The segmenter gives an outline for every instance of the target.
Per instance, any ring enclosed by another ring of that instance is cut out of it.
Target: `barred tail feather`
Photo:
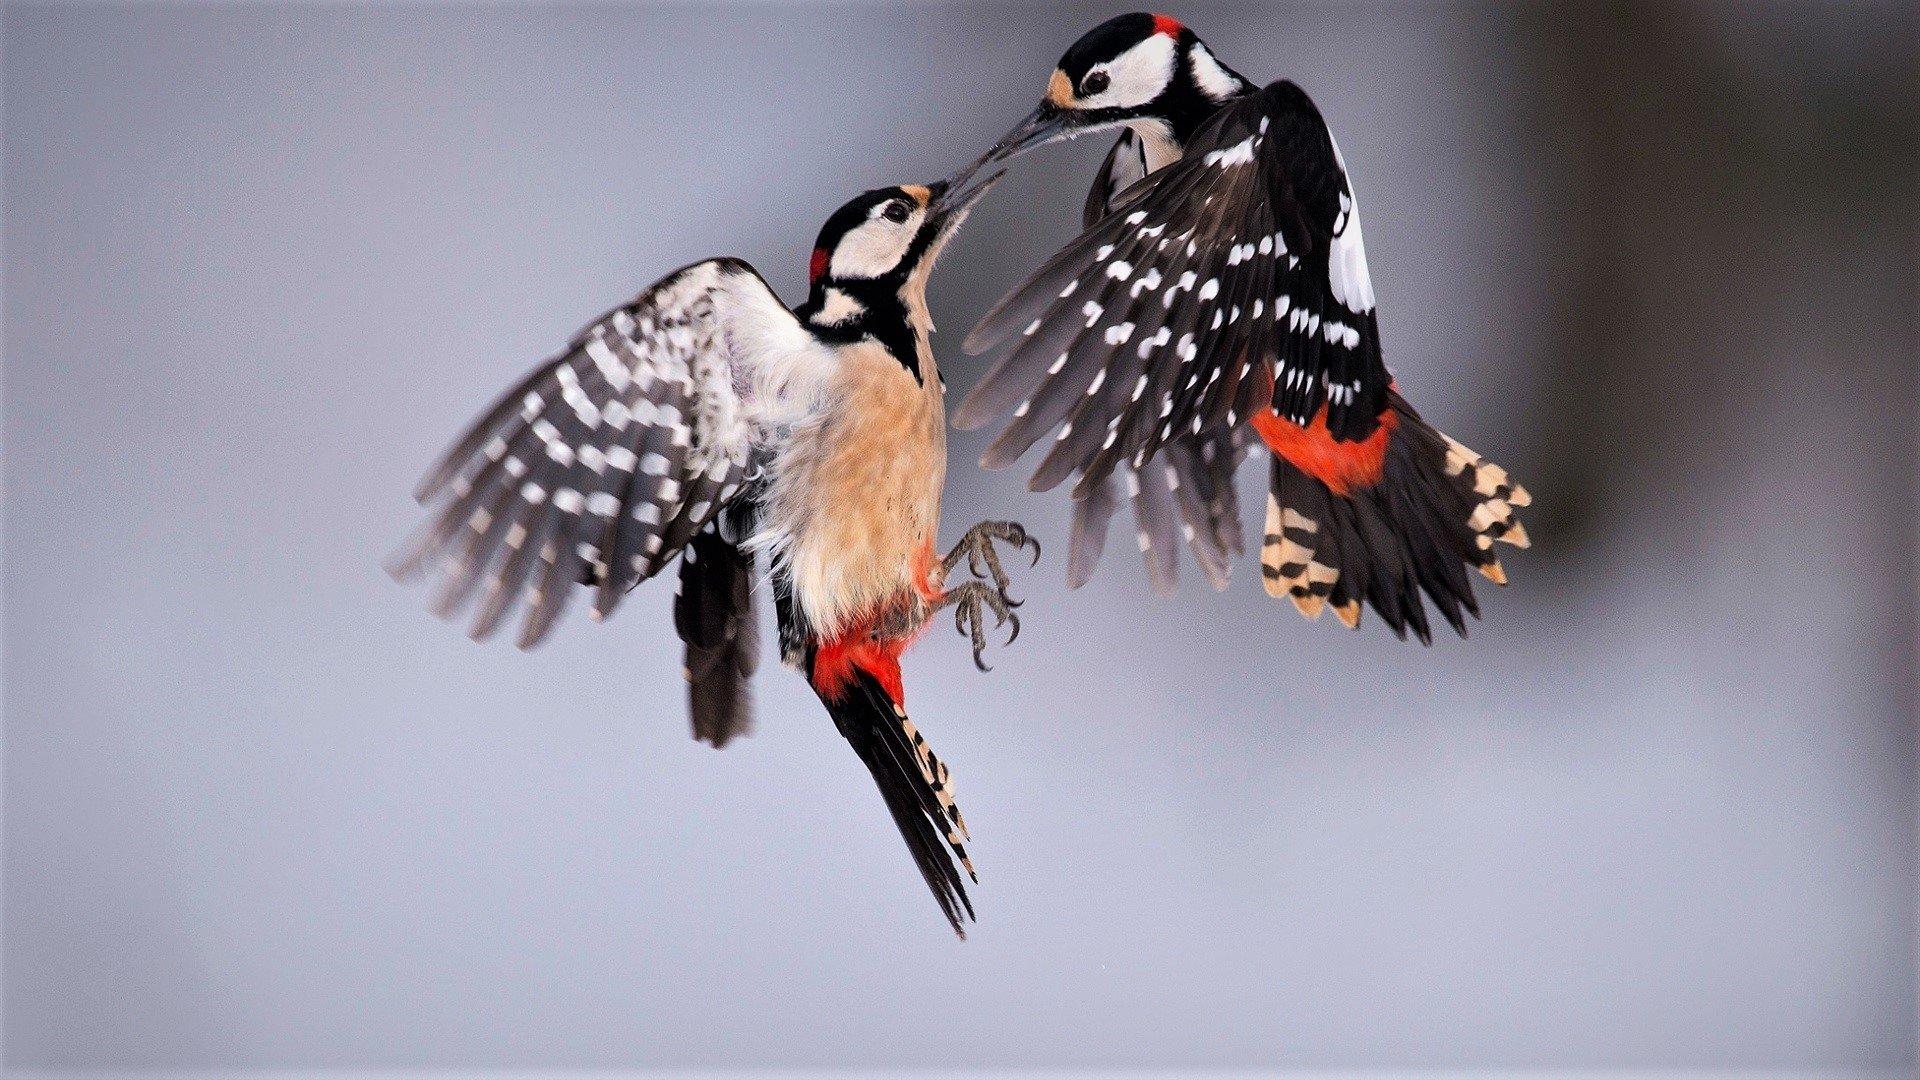
[[[815,688],[840,730],[868,768],[920,872],[957,936],[965,938],[964,922],[975,917],[960,871],[963,867],[969,880],[978,880],[963,842],[968,838],[965,823],[952,797],[949,770],[933,753],[881,678],[857,663],[824,679],[818,657],[811,666]]]
[[[1329,607],[1349,628],[1359,625],[1363,605],[1371,606],[1397,635],[1432,641],[1425,604],[1430,603],[1456,632],[1465,637],[1465,616],[1480,614],[1466,570],[1470,567],[1499,585],[1507,578],[1492,549],[1496,540],[1526,548],[1531,540],[1513,510],[1530,504],[1531,496],[1501,469],[1427,424],[1397,393],[1390,393],[1391,420],[1377,479],[1363,484],[1330,483],[1307,470],[1324,471],[1315,462],[1296,463],[1277,450],[1273,457],[1262,563],[1267,592],[1289,598],[1310,620]]]

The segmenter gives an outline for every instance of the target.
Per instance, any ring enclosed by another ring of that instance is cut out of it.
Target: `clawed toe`
[[[1006,644],[1010,644],[1018,637],[1020,626],[1019,618],[1012,610],[1012,604],[996,589],[985,581],[970,581],[948,590],[946,600],[955,606],[955,629],[970,640],[975,664],[983,672],[992,670],[983,659],[987,644],[983,612],[990,611],[995,617],[995,629],[1005,626],[1011,629]]]
[[[1030,568],[1038,565],[1041,555],[1041,545],[1037,539],[1029,534],[1018,523],[1005,522],[1006,534],[997,538],[1002,539],[1017,550],[1031,550]]]
[[[991,670],[983,659],[986,644],[983,611],[991,611],[995,618],[995,628],[1009,627],[1008,645],[1019,637],[1020,622],[1014,610],[1024,603],[1010,596],[1011,580],[1001,563],[993,542],[998,541],[1018,550],[1031,550],[1033,564],[1038,565],[1040,546],[1017,522],[985,521],[969,529],[942,562],[943,572],[950,575],[963,557],[974,579],[948,589],[945,602],[955,605],[955,628],[972,643],[976,666],[983,671]]]

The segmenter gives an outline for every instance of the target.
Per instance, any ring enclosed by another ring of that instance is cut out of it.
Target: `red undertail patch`
[[[1298,425],[1269,410],[1256,414],[1250,422],[1270,449],[1300,470],[1324,484],[1335,494],[1344,496],[1356,488],[1371,487],[1379,482],[1383,474],[1387,448],[1398,423],[1398,416],[1390,409],[1383,414],[1378,428],[1366,439],[1353,442],[1335,441],[1326,425],[1326,408],[1323,404],[1307,426]]]
[[[814,660],[811,681],[816,690],[828,700],[838,700],[857,671],[867,673],[878,682],[895,706],[904,709],[904,689],[899,657],[908,643],[906,639],[874,640],[868,628],[864,625],[853,628],[834,640],[822,643],[818,648]]]

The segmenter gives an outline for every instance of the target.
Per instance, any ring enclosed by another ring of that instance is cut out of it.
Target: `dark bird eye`
[[[893,222],[899,223],[904,222],[908,219],[910,211],[904,202],[894,201],[887,204],[882,211],[883,216]]]
[[[1110,84],[1110,77],[1104,72],[1093,72],[1086,76],[1082,83],[1082,96],[1090,96],[1099,94],[1107,90]]]

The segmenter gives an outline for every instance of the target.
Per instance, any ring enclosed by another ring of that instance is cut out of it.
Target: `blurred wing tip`
[[[1003,298],[974,324],[963,341],[961,347],[964,353],[971,356],[976,356],[990,350],[1003,336],[998,328],[999,317],[1007,305],[1009,298]]]
[[[380,567],[390,577],[400,584],[410,584],[420,581],[425,575],[419,560],[413,553],[403,550],[392,553],[380,562]]]
[[[1043,467],[1030,477],[1027,486],[1029,491],[1038,493],[1052,490],[1073,474],[1069,471],[1054,470],[1051,472]]]
[[[953,428],[960,431],[974,431],[984,426],[990,418],[984,411],[971,407],[970,401],[964,401],[955,409],[951,422]]]
[[[516,648],[522,651],[532,651],[547,640],[555,623],[544,620],[540,620],[530,615],[516,638]]]

